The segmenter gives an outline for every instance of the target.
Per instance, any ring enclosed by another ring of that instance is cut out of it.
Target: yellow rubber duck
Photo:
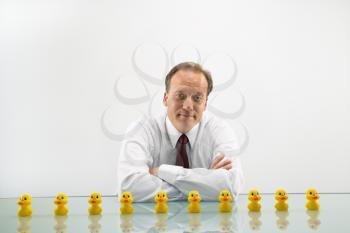
[[[102,201],[102,198],[101,194],[97,192],[93,192],[90,196],[88,200],[88,203],[92,205],[91,206],[88,210],[88,211],[90,215],[100,215],[102,212],[102,207],[101,209],[100,205]]]
[[[156,213],[167,213],[168,211],[168,207],[166,203],[168,199],[165,191],[158,191],[154,199],[157,203],[154,208]]]
[[[67,209],[66,205],[68,202],[68,196],[64,193],[58,193],[55,200],[54,199],[54,204],[58,205],[57,206],[54,211],[54,213],[55,215],[64,216],[68,214],[68,207]]]
[[[256,190],[250,190],[248,194],[248,198],[250,202],[248,205],[248,209],[251,211],[256,211],[256,212],[260,211],[261,207],[261,204],[260,206],[259,202],[261,199],[261,197],[258,191]]]
[[[195,190],[194,190],[189,193],[188,198],[189,203],[188,208],[189,213],[199,213],[201,210],[201,205],[200,207],[199,203],[201,200],[201,198],[199,192]]]
[[[222,190],[218,198],[220,202],[219,206],[218,207],[220,212],[230,212],[232,211],[232,207],[230,201],[231,203],[232,198],[230,192],[227,190]]]
[[[20,208],[18,210],[17,215],[21,217],[30,216],[32,215],[32,210],[31,205],[32,199],[30,195],[28,194],[23,194],[17,202],[18,205],[20,205]]]
[[[133,209],[132,205],[133,199],[132,194],[129,192],[123,192],[121,197],[120,199],[120,203],[122,203],[122,206],[120,208],[120,213],[123,214],[131,214],[133,213]]]
[[[319,210],[320,206],[317,202],[317,201],[320,197],[316,190],[314,189],[308,189],[306,193],[306,197],[308,201],[307,200],[306,207],[309,210]]]
[[[287,211],[288,209],[288,203],[287,205],[286,200],[288,200],[288,196],[285,191],[285,190],[282,189],[278,189],[275,194],[275,200],[277,201],[275,205],[276,210],[281,211]]]

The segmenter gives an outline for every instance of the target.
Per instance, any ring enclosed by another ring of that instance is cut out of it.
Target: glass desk
[[[274,194],[263,194],[261,202],[262,208],[261,213],[250,213],[246,207],[248,203],[247,195],[241,195],[235,204],[232,213],[219,213],[217,207],[219,202],[201,202],[202,210],[201,214],[187,214],[187,202],[168,202],[169,214],[155,214],[153,210],[155,203],[134,203],[134,215],[119,215],[119,209],[120,205],[116,197],[104,197],[102,202],[103,214],[99,216],[90,216],[86,213],[88,208],[87,197],[69,197],[69,215],[65,217],[55,217],[52,212],[55,207],[53,203],[54,198],[33,198],[32,203],[33,213],[32,217],[17,217],[16,213],[19,207],[16,203],[17,199],[13,198],[5,199],[0,199],[0,233],[15,232],[72,232],[76,233],[83,232],[334,232],[350,232],[350,194],[320,194],[321,197],[319,201],[321,207],[320,211],[306,211],[305,206],[306,200],[304,194],[289,194],[289,212],[276,212],[274,208]]]

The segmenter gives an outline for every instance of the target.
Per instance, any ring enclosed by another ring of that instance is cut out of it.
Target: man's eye
[[[177,93],[177,95],[176,95],[178,99],[183,100],[187,99],[186,98],[186,95],[182,93]]]
[[[197,102],[198,103],[202,101],[202,96],[198,95],[194,95],[196,96],[193,96],[193,101]]]

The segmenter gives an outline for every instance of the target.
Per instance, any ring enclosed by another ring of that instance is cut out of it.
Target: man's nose
[[[188,97],[188,99],[187,97],[183,103],[183,108],[187,110],[193,110],[193,104],[192,99]]]

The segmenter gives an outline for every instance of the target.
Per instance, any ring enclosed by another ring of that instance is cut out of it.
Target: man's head
[[[213,88],[213,84],[211,76],[209,72],[205,70],[198,64],[191,62],[184,62],[186,63],[181,63],[172,68],[167,75],[165,81],[166,90],[164,94],[163,101],[164,104],[167,108],[168,117],[177,130],[183,133],[187,133],[189,131],[201,120],[203,112],[206,108],[208,97]]]

